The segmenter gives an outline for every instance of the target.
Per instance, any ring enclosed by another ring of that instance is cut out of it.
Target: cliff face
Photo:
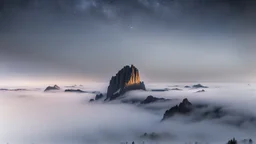
[[[140,82],[140,78],[138,69],[132,65],[131,66],[131,67],[126,68],[128,69],[127,73],[128,71],[128,75],[127,80],[129,81],[125,82],[125,87],[130,86],[128,85],[139,84]]]
[[[123,94],[128,91],[132,90],[136,90],[140,89],[145,90],[145,86],[143,82],[140,81],[139,71],[138,70],[135,66],[131,65],[132,66],[126,66],[117,73],[116,76],[113,76],[110,81],[108,88],[107,94],[107,98],[108,100],[112,100]]]

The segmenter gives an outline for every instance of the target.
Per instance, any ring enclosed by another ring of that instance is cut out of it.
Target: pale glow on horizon
[[[1,80],[0,86],[3,87],[22,87],[33,86],[31,87],[44,86],[54,85],[56,84],[61,86],[78,85],[92,84],[97,83],[105,83],[103,82],[97,81],[89,79],[65,79],[47,78],[39,78],[35,79],[27,78],[7,78],[3,80]]]

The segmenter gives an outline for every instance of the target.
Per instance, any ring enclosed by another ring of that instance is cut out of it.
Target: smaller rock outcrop
[[[95,97],[95,99],[91,99],[90,102],[92,102],[92,100],[95,101],[99,100],[104,98],[105,95],[101,94],[103,93],[98,92]]]
[[[60,90],[60,87],[56,85],[52,86],[48,86],[44,91],[46,92],[47,91],[57,90]]]
[[[186,97],[179,105],[177,105],[166,111],[164,115],[162,120],[164,120],[170,117],[171,117],[176,114],[186,114],[192,111],[192,105],[188,100]]]
[[[251,139],[245,139],[240,142],[243,144],[253,144],[253,140]]]
[[[167,88],[163,88],[165,89],[151,89],[151,91],[156,92],[163,92],[171,90]]]
[[[27,89],[9,89],[1,88],[0,91],[30,91]]]
[[[155,102],[163,101],[167,101],[169,99],[161,98],[157,98],[150,95],[151,96],[148,96],[145,100],[140,103],[143,104],[147,104]]]
[[[94,99],[90,99],[89,102],[94,102],[95,100]]]
[[[98,100],[103,98],[104,96],[101,92],[99,95],[98,93],[95,97],[95,100]]]
[[[174,91],[182,91],[182,89],[176,88],[174,88],[170,90]]]
[[[197,93],[207,92],[203,89],[196,92]]]
[[[204,86],[200,84],[195,84],[197,85],[193,85],[192,88],[209,88],[206,86]]]
[[[79,89],[66,89],[65,92],[69,92],[82,93],[86,93],[86,92]]]
[[[191,86],[184,86],[184,88],[191,88]]]

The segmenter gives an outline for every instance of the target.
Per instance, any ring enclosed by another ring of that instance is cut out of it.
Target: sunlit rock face
[[[128,91],[135,90],[144,90],[146,89],[144,83],[140,81],[139,71],[138,70],[135,66],[131,65],[132,66],[126,66],[119,71],[116,75],[111,78],[108,88],[107,95],[107,100],[113,100]]]

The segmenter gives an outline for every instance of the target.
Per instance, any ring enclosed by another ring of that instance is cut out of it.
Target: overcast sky
[[[154,82],[233,82],[252,81],[256,80],[255,60],[256,46],[255,30],[256,26],[256,1],[250,0],[0,0],[0,82],[5,83],[34,83],[65,82],[69,83],[94,81],[99,82],[108,82],[111,76],[125,65],[134,64],[140,71],[143,80]]]

